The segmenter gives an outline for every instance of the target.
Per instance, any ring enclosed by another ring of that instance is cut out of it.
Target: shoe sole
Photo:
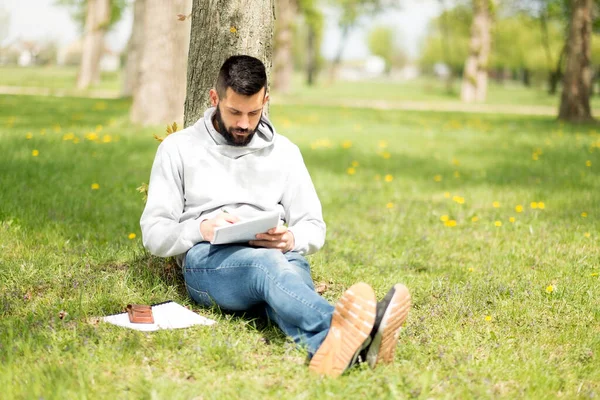
[[[393,362],[400,329],[407,317],[411,306],[411,297],[407,287],[401,284],[396,284],[394,287],[395,292],[384,314],[378,330],[374,336],[366,356],[368,364],[371,368],[375,368],[379,363],[388,364]]]
[[[364,346],[365,342],[370,341],[370,333],[375,322],[376,300],[374,291],[368,284],[360,282],[350,287],[342,296],[335,306],[329,331],[322,344],[312,358],[308,368],[315,373],[332,377],[338,377],[350,366]]]

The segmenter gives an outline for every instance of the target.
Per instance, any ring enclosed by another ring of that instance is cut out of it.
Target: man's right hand
[[[214,231],[216,227],[225,226],[239,221],[239,218],[233,215],[228,213],[222,212],[213,218],[202,221],[200,225],[200,230],[203,237],[205,241],[212,241],[214,237]]]

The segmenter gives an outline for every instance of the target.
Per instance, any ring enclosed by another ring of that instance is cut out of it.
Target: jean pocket
[[[188,293],[193,300],[200,305],[206,307],[212,307],[215,303],[211,296],[207,292],[198,290],[186,284],[186,286]]]

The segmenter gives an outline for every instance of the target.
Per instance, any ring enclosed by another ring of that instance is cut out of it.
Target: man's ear
[[[219,101],[219,97],[217,91],[214,89],[210,89],[209,94],[210,99],[212,107],[216,107]]]
[[[266,93],[266,94],[263,100],[263,107],[269,100],[269,93]]]

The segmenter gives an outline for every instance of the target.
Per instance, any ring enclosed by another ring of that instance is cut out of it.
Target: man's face
[[[237,93],[230,88],[227,88],[225,97],[219,99],[215,92],[211,91],[211,100],[216,107],[215,120],[215,127],[218,131],[226,140],[228,144],[235,146],[245,146],[251,141],[260,121],[264,105],[268,99],[264,88],[254,95],[250,96],[241,95]]]

